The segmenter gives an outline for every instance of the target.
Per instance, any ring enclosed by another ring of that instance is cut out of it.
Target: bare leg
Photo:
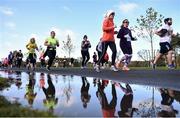
[[[168,65],[171,65],[172,63],[172,57],[173,51],[171,49],[166,56],[167,58]]]
[[[156,64],[159,59],[160,58],[164,55],[160,53],[159,52],[156,56],[154,61],[153,64]]]

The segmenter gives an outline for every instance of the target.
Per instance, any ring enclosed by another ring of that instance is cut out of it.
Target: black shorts
[[[172,51],[172,49],[171,45],[167,42],[164,42],[159,44],[160,46],[160,52],[161,54],[165,54],[169,52],[171,49]]]
[[[132,54],[132,47],[130,42],[120,42],[120,47],[124,55],[125,54]]]
[[[29,62],[34,64],[35,62],[36,64],[36,54],[34,53],[29,53],[28,60],[29,58]]]

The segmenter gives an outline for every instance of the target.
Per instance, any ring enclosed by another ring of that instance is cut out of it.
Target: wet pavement
[[[17,102],[21,104],[26,107],[34,109],[44,110],[49,112],[53,112],[56,116],[63,116],[67,117],[74,116],[80,117],[84,116],[88,117],[117,116],[131,116],[135,117],[142,116],[175,116],[179,117],[180,115],[178,111],[180,111],[180,92],[177,87],[176,89],[163,87],[163,85],[142,85],[131,83],[127,84],[118,80],[112,79],[110,80],[106,78],[88,77],[84,76],[84,77],[73,75],[62,75],[54,73],[51,74],[36,72],[37,73],[29,72],[9,71],[0,71],[0,76],[9,79],[12,83],[11,87],[4,90],[0,91],[0,95],[2,95],[12,102]],[[142,81],[147,78],[141,78]],[[136,78],[133,80],[136,81]]]
[[[92,77],[105,79],[122,82],[132,84],[148,85],[160,87],[172,88],[178,90],[180,90],[179,81],[180,83],[180,70],[137,70],[133,69],[129,71],[125,71],[119,70],[118,72],[114,72],[108,69],[105,69],[98,73],[93,69],[91,68],[79,69],[81,68],[52,68],[52,70],[50,71],[48,71],[44,68],[38,68],[34,71],[36,72],[40,72],[52,74],[69,75],[75,75],[79,76]],[[24,68],[18,68],[6,69],[6,68],[2,70],[11,70],[25,72],[32,72]]]

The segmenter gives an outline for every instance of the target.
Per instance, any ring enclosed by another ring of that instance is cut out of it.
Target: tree
[[[180,34],[178,32],[173,38],[172,36],[171,44],[173,48],[180,48]]]
[[[137,52],[137,53],[140,58],[145,61],[148,61],[149,59],[149,52],[148,54],[149,50],[146,50],[144,49]]]
[[[139,19],[138,17],[137,20],[138,26],[135,26],[135,32],[137,32],[138,37],[142,37],[144,39],[148,40],[150,42],[151,46],[151,56],[150,56],[151,58],[149,59],[153,60],[154,58],[154,54],[153,49],[154,51],[153,44],[154,34],[155,30],[157,30],[161,25],[162,27],[162,22],[164,17],[160,14],[159,16],[158,12],[157,12],[152,8],[148,8],[146,11],[146,15],[144,16],[141,15]]]
[[[75,47],[72,43],[71,37],[68,35],[67,36],[67,41],[65,41],[67,42],[63,41],[63,46],[62,48],[66,54],[67,52],[70,59],[71,54],[74,50]]]
[[[172,36],[171,45],[173,48],[173,50],[175,51],[174,55],[175,53],[174,57],[175,55],[175,60],[176,66],[180,65],[180,35],[178,32],[173,38]]]
[[[150,50],[143,49],[137,52],[138,55],[142,60],[146,62],[150,60],[151,56],[150,55]],[[154,55],[158,53],[156,52],[159,52],[159,50],[154,50],[153,53]],[[150,63],[147,64],[150,66]]]

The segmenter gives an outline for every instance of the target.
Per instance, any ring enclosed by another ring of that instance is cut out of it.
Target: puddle
[[[0,76],[11,80],[12,84],[10,88],[0,91],[0,95],[5,96],[9,101],[13,102],[17,102],[21,104],[26,107],[34,109],[44,110],[49,112],[53,112],[55,115],[69,117],[74,116],[81,117],[86,116],[90,117],[115,116],[131,116],[136,117],[145,116],[150,116],[154,117],[159,116],[175,116],[179,117],[180,105],[180,92],[171,89],[161,88],[131,84],[119,83],[112,81],[99,78],[72,76],[59,75],[55,74],[35,73],[15,72],[9,71],[0,71]]]

